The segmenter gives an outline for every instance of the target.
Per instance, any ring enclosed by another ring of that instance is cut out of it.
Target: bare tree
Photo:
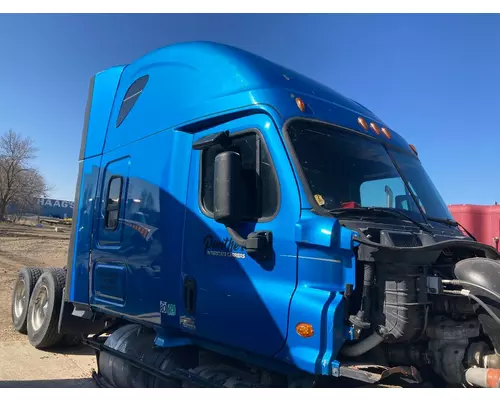
[[[43,177],[30,163],[36,156],[37,149],[30,138],[24,138],[10,130],[0,138],[0,221],[4,219],[8,205],[16,205],[25,208],[34,203],[36,197],[44,197],[49,189]]]

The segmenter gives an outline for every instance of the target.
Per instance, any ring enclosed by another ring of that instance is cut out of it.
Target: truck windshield
[[[377,141],[361,135],[318,122],[298,120],[291,123],[287,129],[288,136],[311,192],[318,204],[328,210],[353,207],[373,207],[394,209],[404,212],[410,217],[421,222],[426,222],[420,208],[427,217],[446,219],[452,219],[450,212],[417,157],[410,151],[388,148]],[[417,199],[420,209],[413,198]]]

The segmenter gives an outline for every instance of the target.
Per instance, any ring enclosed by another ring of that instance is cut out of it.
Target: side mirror
[[[230,226],[241,221],[243,216],[243,194],[241,157],[239,153],[232,151],[225,151],[220,153],[215,157],[214,174],[214,220],[227,226]]]
[[[274,257],[272,232],[266,231],[261,231],[251,232],[246,238],[241,236],[234,227],[235,224],[242,222],[243,218],[245,199],[245,190],[243,180],[241,156],[238,152],[228,150],[220,153],[215,157],[214,168],[214,220],[225,225],[232,239],[240,246],[245,249],[249,256],[260,262],[269,260]]]
[[[395,208],[398,209],[408,209],[409,207],[409,202],[410,196],[404,195],[397,195],[395,198]],[[406,203],[406,207],[405,208],[404,203]]]

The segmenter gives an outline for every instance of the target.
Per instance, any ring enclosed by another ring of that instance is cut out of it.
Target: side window
[[[116,123],[116,127],[118,128],[124,120],[131,110],[137,101],[144,88],[149,80],[149,75],[144,76],[139,78],[130,86],[125,95],[120,108]]]
[[[105,229],[111,230],[115,230],[117,228],[118,224],[120,209],[122,186],[123,181],[122,177],[115,176],[110,179],[108,187],[108,192],[106,200],[105,219]]]
[[[241,154],[245,194],[242,198],[246,198],[245,211],[245,220],[255,220],[272,217],[277,212],[279,204],[279,187],[275,171],[269,153],[261,136],[254,132],[237,135],[232,141],[232,148]],[[213,199],[214,163],[216,155],[222,151],[222,146],[214,146],[203,151],[201,160],[202,164],[201,179],[201,205],[206,212],[211,215],[213,212]]]

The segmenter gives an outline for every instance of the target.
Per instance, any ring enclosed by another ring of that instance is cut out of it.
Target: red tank
[[[454,219],[461,224],[471,233],[475,236],[477,240],[485,244],[493,246],[498,250],[499,246],[500,226],[500,205],[493,205],[489,206],[483,205],[475,205],[465,204],[463,205],[450,205],[449,209],[452,214]]]

